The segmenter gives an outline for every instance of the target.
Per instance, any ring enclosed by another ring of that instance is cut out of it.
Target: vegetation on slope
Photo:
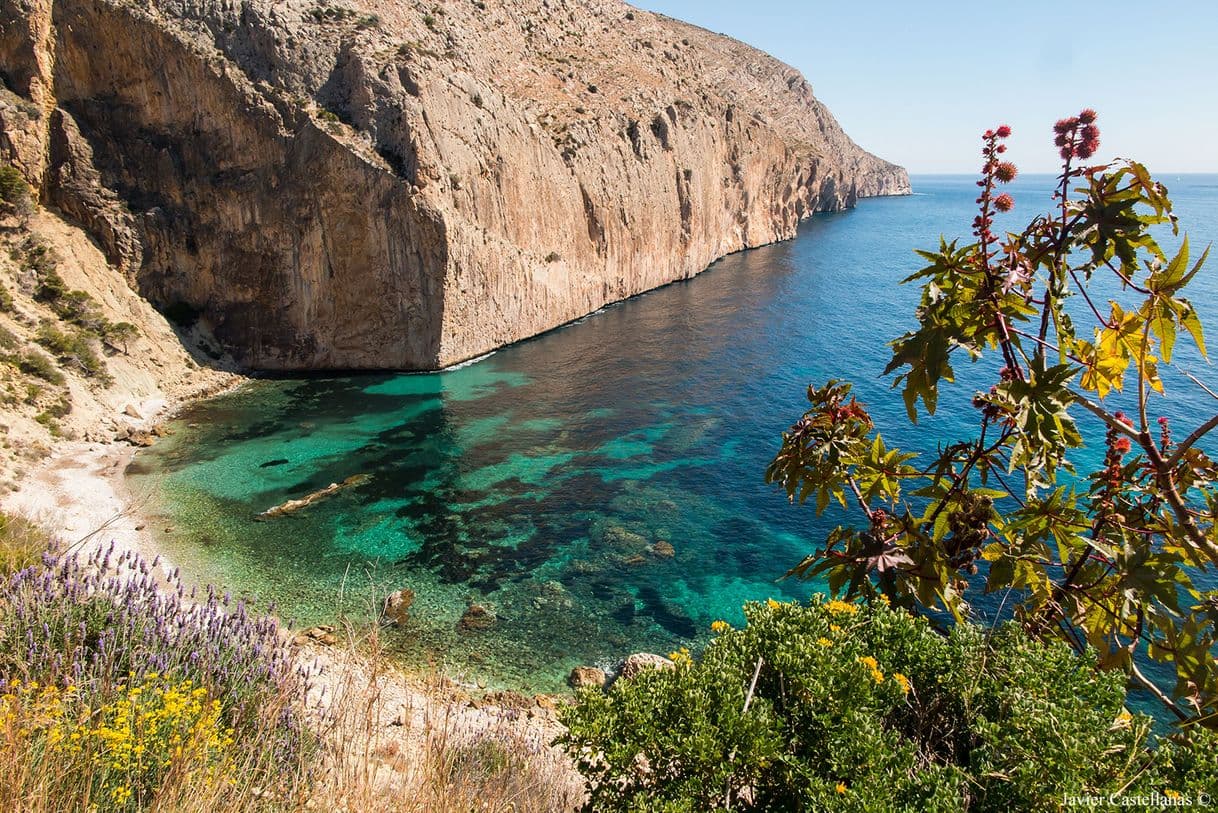
[[[585,691],[563,718],[570,730],[563,741],[592,785],[588,811],[819,811],[1024,811],[1054,809],[1068,796],[1119,794],[1198,797],[1212,790],[1218,774],[1218,736],[1202,728],[1171,740],[1152,737],[1150,717],[1126,710],[1123,675],[1095,673],[1093,658],[1079,657],[1063,644],[1034,642],[1014,624],[990,630],[963,623],[943,637],[924,620],[879,600],[869,604],[819,600],[809,605],[771,603],[746,605],[747,627],[737,630],[716,621],[717,635],[698,659],[677,651],[672,669],[655,669],[616,684],[607,692]]]

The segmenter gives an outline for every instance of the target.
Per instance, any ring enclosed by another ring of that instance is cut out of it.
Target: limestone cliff
[[[84,225],[134,288],[163,310],[197,313],[241,363],[260,369],[435,368],[462,360],[577,318],[605,304],[696,273],[725,253],[794,236],[799,221],[813,212],[841,209],[862,196],[908,192],[906,173],[855,146],[795,70],[741,43],[613,0],[447,0],[0,0],[0,156],[14,162],[38,188],[41,199]]]

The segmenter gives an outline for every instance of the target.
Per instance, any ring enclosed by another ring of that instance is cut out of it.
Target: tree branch
[[[1216,414],[1192,432],[1186,439],[1176,446],[1171,455],[1166,461],[1165,465],[1169,469],[1174,469],[1185,452],[1206,434],[1218,426],[1218,414]]]

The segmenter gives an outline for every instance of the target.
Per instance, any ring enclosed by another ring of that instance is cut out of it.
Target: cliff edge
[[[908,193],[907,173],[854,145],[796,70],[735,40],[612,0],[447,0],[0,0],[0,156],[22,170],[43,202],[83,225],[130,286],[164,312],[202,322],[241,364],[256,369],[438,368],[560,325],[612,302],[697,273],[726,253],[792,237],[803,217],[851,206],[861,196]]]

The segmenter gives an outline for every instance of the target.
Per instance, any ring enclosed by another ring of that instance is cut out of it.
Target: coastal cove
[[[778,578],[823,539],[836,517],[792,506],[762,479],[783,430],[803,411],[806,386],[836,377],[852,380],[891,444],[930,451],[941,438],[970,434],[973,369],[958,370],[960,383],[935,416],[910,427],[900,400],[880,375],[888,359],[885,343],[910,325],[918,290],[896,284],[921,265],[912,250],[961,234],[972,216],[975,186],[965,177],[915,177],[913,197],[862,199],[855,210],[811,217],[794,240],[728,256],[697,276],[607,308],[566,327],[506,348],[480,361],[441,373],[263,380],[183,410],[171,424],[172,434],[134,458],[126,484],[148,517],[155,543],[191,582],[212,583],[267,604],[301,625],[332,622],[339,615],[372,616],[385,593],[409,587],[416,597],[408,625],[390,635],[390,646],[409,664],[438,664],[451,675],[490,686],[553,692],[576,664],[610,665],[635,650],[666,652],[704,640],[714,620],[740,623],[743,601],[805,598],[818,587]],[[1164,177],[1196,252],[1218,237],[1218,176]],[[255,514],[355,475],[367,479],[293,515],[257,523]],[[1047,204],[1052,178],[1029,175],[1012,185],[1019,218]],[[1218,274],[1197,281],[1201,321],[1218,325]],[[488,629],[457,628],[470,603],[489,607],[495,619]],[[1167,411],[1194,415],[1206,405],[1178,397]]]

